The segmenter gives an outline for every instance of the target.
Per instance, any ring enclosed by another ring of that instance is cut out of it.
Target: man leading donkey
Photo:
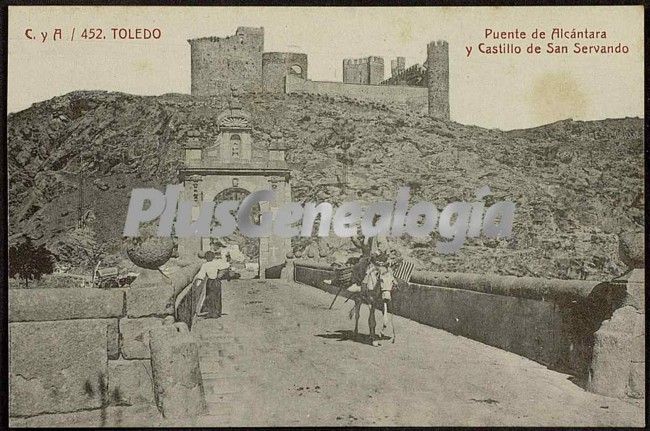
[[[369,314],[368,323],[372,346],[378,346],[380,338],[384,338],[389,319],[393,332],[393,344],[395,340],[395,332],[392,315],[387,310],[392,297],[392,293],[400,281],[394,275],[391,267],[396,261],[390,258],[387,250],[378,250],[372,251],[372,238],[361,243],[362,255],[352,267],[345,269],[345,273],[334,280],[325,280],[330,285],[334,281],[341,289],[346,288],[352,295],[348,298],[353,300],[355,304],[350,313],[350,318],[355,317],[355,326],[354,333],[358,335],[358,327],[361,305],[366,304],[369,308]],[[378,309],[382,312],[382,328],[378,338],[376,332],[376,321],[375,314]],[[358,241],[352,241],[359,246]]]

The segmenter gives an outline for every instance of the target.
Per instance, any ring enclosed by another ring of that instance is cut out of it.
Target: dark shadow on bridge
[[[332,333],[328,331],[328,333],[322,334],[316,334],[315,336],[328,339],[334,339],[338,341],[351,341],[363,344],[371,345],[372,341],[369,334],[355,333],[351,330],[338,330]],[[384,336],[377,336],[377,340],[381,341],[386,340],[390,340],[392,337]]]

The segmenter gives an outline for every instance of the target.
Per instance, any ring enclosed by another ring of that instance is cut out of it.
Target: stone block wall
[[[336,82],[331,82],[304,80],[296,76],[290,75],[285,78],[285,91],[287,94],[296,93],[315,94],[333,97],[345,97],[357,100],[389,104],[399,108],[413,112],[427,113],[428,99],[428,91],[426,87],[414,87],[399,85],[375,85],[351,84]]]
[[[595,334],[595,339],[593,359],[589,371],[588,387],[591,391],[610,396],[640,398],[645,398],[645,303],[644,296],[645,288],[644,269],[633,269],[630,273],[613,281],[625,291],[618,301],[619,306],[613,314],[610,319],[604,321],[601,326]]]
[[[395,77],[405,71],[405,57],[399,57],[399,55],[396,59],[392,60],[391,61],[391,77]]]
[[[262,74],[263,88],[265,92],[278,93],[284,93],[285,77],[292,74],[304,79],[308,78],[308,59],[306,54],[297,53],[271,52],[267,52],[262,54]]]
[[[604,321],[596,333],[593,351],[593,359],[589,372],[588,389],[594,392],[619,397],[645,398],[645,243],[646,237],[644,231],[622,233],[619,238],[619,258],[631,269],[628,273],[612,281],[616,294],[613,299],[617,310],[608,319]]]
[[[243,92],[260,91],[262,87],[262,55],[264,47],[264,28],[239,27],[234,35],[225,38],[209,37],[189,40],[191,48],[191,94],[196,96],[217,95],[230,95],[232,85]]]
[[[9,324],[9,416],[33,416],[38,414],[67,412],[98,408],[105,404],[108,378],[108,339],[117,335],[109,331],[107,319],[78,319],[71,320],[36,322],[18,322]]]
[[[175,272],[166,280],[159,274],[147,280],[139,280],[129,288],[107,289],[84,288],[38,289],[10,289],[9,294],[9,417],[28,417],[52,413],[63,413],[104,408],[109,405],[154,404],[149,331],[174,321],[174,298],[191,281],[199,266],[192,264]]]
[[[384,80],[384,63],[383,58],[379,57],[368,57],[368,83],[372,85],[376,85]]]

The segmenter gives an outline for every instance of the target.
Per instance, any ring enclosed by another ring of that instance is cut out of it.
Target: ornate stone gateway
[[[252,144],[250,114],[242,108],[237,100],[232,100],[227,109],[217,117],[218,135],[215,142],[206,142],[198,132],[188,133],[188,139],[184,145],[184,162],[178,173],[185,187],[182,199],[192,200],[195,204],[192,219],[197,219],[200,206],[203,201],[241,200],[251,192],[266,189],[276,190],[276,201],[272,203],[262,203],[254,218],[262,211],[270,211],[274,213],[283,204],[291,201],[290,172],[285,160],[285,147],[280,134],[274,134],[268,147],[262,150],[254,149]],[[291,248],[291,239],[272,237],[256,239],[244,237],[237,232],[226,238],[179,238],[179,255],[194,254],[216,248],[229,250],[233,262],[233,266],[242,270],[242,276],[255,274],[264,279],[269,269],[278,267],[284,263],[286,254]]]

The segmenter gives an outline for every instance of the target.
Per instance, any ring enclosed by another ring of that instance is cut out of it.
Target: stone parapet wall
[[[529,277],[507,276],[488,274],[458,273],[444,272],[414,271],[410,281],[415,284],[461,289],[484,293],[538,300],[551,300],[556,301],[582,299],[588,298],[597,286],[606,287],[604,283],[595,281],[549,279]]]
[[[40,322],[21,322],[9,324],[9,414],[14,417],[31,416],[47,413],[58,413],[99,408],[106,403],[108,374],[109,338],[116,336],[108,329],[109,323],[104,319],[78,319]]]
[[[86,288],[51,289],[12,289],[9,293],[9,383],[10,417],[27,417],[53,413],[65,413],[103,408],[109,405],[133,405],[154,403],[149,332],[174,321],[174,302],[177,294],[190,284],[200,265],[195,263],[179,269],[166,278],[159,273],[140,278],[128,288],[108,289]]]
[[[590,368],[587,386],[590,391],[610,396],[641,398],[645,398],[645,275],[643,269],[633,269],[631,272],[612,282],[625,291],[618,301],[619,306],[609,319],[604,321],[602,325],[595,334],[593,358]]]
[[[8,294],[9,300],[9,322],[47,321],[120,317],[124,315],[125,292],[129,289],[118,288],[109,290],[90,288],[45,288],[43,289],[10,289]]]

